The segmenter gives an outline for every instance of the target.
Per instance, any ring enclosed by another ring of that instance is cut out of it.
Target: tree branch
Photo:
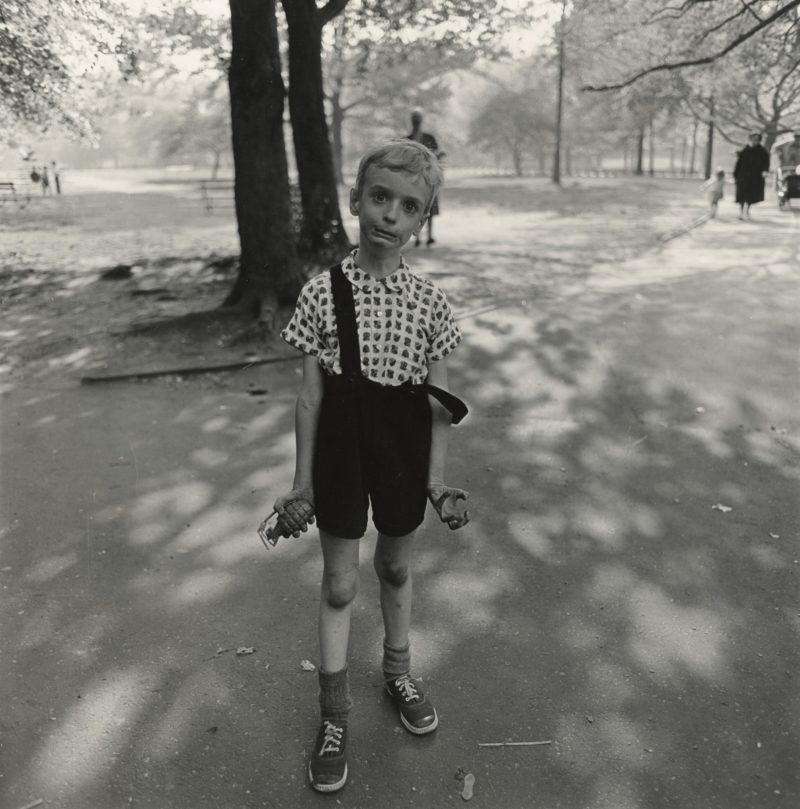
[[[761,23],[762,19],[754,10],[751,5],[751,3],[746,0],[740,0],[744,10],[752,14],[755,19]]]
[[[696,44],[698,45],[705,41],[711,34],[715,33],[732,21],[746,13],[746,9],[740,9],[733,14],[726,18],[716,25],[702,32],[697,40]]]
[[[336,17],[343,11],[349,0],[328,0],[328,2],[321,8],[317,10],[318,18],[321,26],[323,26]]]
[[[638,80],[652,73],[689,67],[693,67],[710,64],[723,57],[756,34],[800,5],[800,0],[791,0],[786,5],[776,11],[769,17],[765,18],[760,22],[737,37],[716,53],[703,57],[659,64],[641,71],[624,81],[612,84],[600,85],[584,85],[581,89],[587,91],[595,92],[622,89],[634,83]]]

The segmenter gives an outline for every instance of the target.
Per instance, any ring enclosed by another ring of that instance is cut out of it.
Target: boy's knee
[[[374,562],[374,568],[380,580],[384,583],[392,587],[398,588],[403,586],[408,580],[410,573],[408,565],[395,561],[381,560],[376,558]]]
[[[356,596],[358,588],[358,573],[357,569],[346,573],[323,574],[323,597],[328,605],[334,609],[343,609],[352,603]]]

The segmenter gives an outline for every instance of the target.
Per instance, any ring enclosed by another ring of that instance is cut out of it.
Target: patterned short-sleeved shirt
[[[427,376],[427,364],[445,358],[461,341],[461,335],[445,295],[434,283],[413,273],[403,259],[399,268],[385,279],[376,279],[356,266],[355,251],[342,260],[342,268],[353,289],[360,348],[362,373],[368,378],[385,385],[398,385],[408,381],[417,384],[424,382]],[[318,358],[323,370],[331,374],[341,374],[340,353],[332,295],[330,271],[326,271],[304,284],[294,314],[280,335],[288,344]]]

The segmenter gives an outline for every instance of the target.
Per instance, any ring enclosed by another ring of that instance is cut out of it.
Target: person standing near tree
[[[438,141],[433,134],[422,130],[423,113],[419,108],[412,110],[411,117],[412,132],[407,136],[409,139],[420,143],[431,151],[440,162],[444,158],[445,153],[439,149]],[[433,235],[433,218],[440,214],[439,199],[437,195],[429,212],[427,223],[428,234],[427,245],[429,246],[435,242]],[[418,233],[415,238],[415,246],[419,246],[420,240]]]
[[[768,151],[761,145],[761,135],[757,133],[752,133],[749,139],[749,144],[740,151],[737,158],[733,174],[736,184],[736,201],[740,208],[739,219],[750,219],[750,206],[764,200],[765,178],[769,171],[770,160]]]

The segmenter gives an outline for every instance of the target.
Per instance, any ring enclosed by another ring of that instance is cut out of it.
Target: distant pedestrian
[[[52,161],[51,164],[53,183],[55,187],[56,194],[60,195],[62,193],[61,184],[61,179],[60,172],[56,163],[56,161]]]
[[[714,176],[702,184],[702,188],[707,191],[710,205],[710,218],[716,218],[718,210],[718,205],[724,196],[725,174],[724,170],[718,170]]]
[[[733,174],[736,182],[736,202],[740,207],[739,219],[750,219],[750,206],[764,200],[765,178],[769,171],[770,162],[769,153],[761,144],[761,136],[757,133],[752,133],[749,139],[750,143],[740,151],[737,158]]]
[[[350,212],[359,218],[359,248],[303,286],[293,317],[280,336],[303,353],[303,376],[296,408],[296,458],[293,490],[274,502],[279,518],[273,535],[298,536],[316,519],[321,544],[323,567],[319,616],[321,725],[307,767],[311,786],[320,793],[341,790],[348,776],[346,752],[350,697],[348,674],[348,638],[359,577],[359,541],[366,533],[369,503],[378,533],[373,562],[379,581],[384,630],[381,684],[398,712],[402,726],[417,737],[435,731],[439,715],[411,672],[410,628],[412,599],[411,562],[415,531],[422,522],[428,501],[451,530],[465,525],[470,517],[458,507],[468,494],[443,482],[449,427],[466,415],[466,406],[447,390],[447,358],[462,339],[445,295],[431,280],[413,273],[400,253],[403,247],[422,227],[443,178],[434,154],[420,145],[400,138],[370,149],[361,160],[350,198]]]
[[[41,170],[40,179],[42,190],[42,195],[47,195],[51,193],[49,176],[47,165],[43,165]]]
[[[411,119],[412,131],[407,137],[411,140],[418,142],[427,147],[437,158],[440,162],[444,157],[446,153],[440,150],[437,140],[433,134],[422,130],[423,112],[417,108],[411,112]],[[439,199],[438,194],[431,208],[427,222],[428,233],[427,244],[429,246],[435,242],[433,235],[433,217],[440,214]],[[420,242],[418,233],[415,238],[415,246],[419,246]]]

